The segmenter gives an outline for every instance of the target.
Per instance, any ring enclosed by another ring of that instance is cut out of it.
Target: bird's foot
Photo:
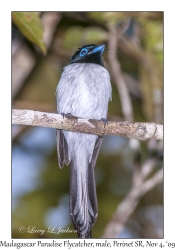
[[[64,117],[62,118],[65,118],[65,116],[70,117],[74,116],[70,113],[62,113],[60,114]]]
[[[104,129],[108,123],[108,120],[104,118],[99,119],[102,121],[103,121],[104,125]],[[99,137],[103,138],[104,136],[104,134]]]
[[[99,119],[104,122],[104,127],[108,124],[108,120],[104,118]]]

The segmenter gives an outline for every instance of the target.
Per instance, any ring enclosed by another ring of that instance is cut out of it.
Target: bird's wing
[[[69,165],[70,161],[68,153],[68,146],[66,140],[62,131],[62,130],[57,129],[56,132],[57,148],[58,159],[58,163],[60,168],[63,168],[64,165]]]
[[[97,137],[94,148],[91,161],[90,165],[91,163],[94,168],[95,166],[99,152],[103,139],[103,137]]]
[[[98,137],[97,138],[95,144],[91,161],[88,166],[88,172],[87,170],[88,177],[87,175],[88,195],[88,199],[89,199],[88,203],[88,207],[89,211],[92,217],[92,228],[95,223],[97,218],[98,210],[97,200],[96,191],[96,187],[95,178],[94,169],[97,159],[99,152],[103,139],[104,138]],[[91,210],[94,212],[90,212]],[[93,213],[94,216],[92,216]]]

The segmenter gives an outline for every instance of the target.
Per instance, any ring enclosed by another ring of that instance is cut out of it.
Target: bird
[[[104,120],[104,127],[107,122],[108,103],[112,100],[112,89],[108,70],[105,68],[103,60],[103,55],[105,48],[105,44],[100,45],[88,44],[78,49],[70,59],[70,63],[66,66],[64,68],[57,86],[56,90],[57,110],[59,114],[66,115],[90,119]],[[65,165],[70,165],[70,184],[69,205],[70,217],[77,232],[79,238],[92,238],[92,228],[97,220],[98,208],[94,170],[94,169],[103,139],[104,138],[96,135],[69,131],[57,129],[56,133],[58,161],[59,166],[61,169]]]

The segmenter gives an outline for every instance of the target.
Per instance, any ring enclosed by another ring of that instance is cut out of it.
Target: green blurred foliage
[[[81,46],[83,41],[88,44],[94,43],[94,40],[95,42],[100,44],[103,41],[107,39],[107,32],[106,32],[100,28],[96,27],[90,27],[84,28],[80,26],[73,26],[69,28],[68,28],[66,33],[64,34],[63,39],[64,43],[63,44],[63,48],[69,50],[70,50],[73,48],[77,48],[77,44],[79,46]]]
[[[60,12],[61,18],[54,33],[51,45],[46,56],[41,55],[32,44],[25,41],[27,46],[36,57],[36,64],[13,101],[16,108],[30,109],[39,110],[39,106],[46,110],[46,106],[52,112],[56,112],[55,90],[64,66],[68,64],[71,56],[78,48],[85,44],[91,43],[98,44],[106,42],[109,37],[108,30],[108,26],[114,23],[119,26],[124,19],[131,18],[134,22],[134,26],[129,29],[124,35],[128,43],[126,44],[121,41],[118,45],[118,51],[116,56],[120,63],[122,71],[136,81],[134,87],[129,90],[132,102],[134,113],[134,120],[138,122],[147,121],[156,122],[155,111],[158,106],[162,111],[163,107],[162,102],[155,101],[155,96],[158,90],[163,92],[163,17],[162,12]],[[69,167],[64,167],[61,171],[58,167],[56,149],[56,144],[54,151],[48,156],[44,155],[45,163],[38,178],[38,187],[33,191],[25,194],[21,197],[16,207],[12,212],[12,237],[17,238],[36,238],[40,237],[51,238],[77,238],[76,234],[69,233],[54,235],[48,233],[41,237],[37,234],[19,233],[17,228],[22,225],[26,226],[34,225],[40,228],[46,228],[44,217],[48,209],[57,207],[61,198],[69,193]],[[119,203],[129,191],[132,184],[131,180],[134,167],[132,151],[126,142],[117,153],[109,153],[101,151],[98,159],[96,169],[97,189],[99,213],[97,221],[93,229],[93,238],[101,237],[107,224],[111,218]],[[43,32],[41,21],[43,13],[12,12],[12,21],[29,41],[38,45],[45,54],[46,51],[43,40]],[[138,211],[148,205],[163,204],[162,189],[162,185],[160,185],[144,195],[131,218],[134,219]],[[109,120],[120,120],[124,120],[122,112],[120,100],[118,91],[111,76],[112,88],[113,88],[112,97],[112,102],[109,103]],[[149,157],[150,153],[146,142],[141,142],[142,162]],[[23,147],[20,142],[20,138],[25,134],[25,130],[15,141],[14,146],[19,145]],[[107,47],[104,57],[105,63],[108,67],[108,62],[107,53],[113,53],[113,51],[109,51]],[[141,91],[139,95],[133,94],[134,88]],[[163,117],[158,117],[160,124],[163,120]],[[69,228],[73,229],[72,223],[70,223]]]
[[[12,18],[13,22],[19,29],[26,38],[30,41],[39,46],[43,53],[46,54],[46,49],[45,45],[43,41],[43,32],[44,32],[41,21],[37,12],[12,12]]]

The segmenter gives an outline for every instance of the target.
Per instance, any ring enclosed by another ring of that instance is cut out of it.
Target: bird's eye
[[[82,57],[85,56],[88,52],[89,51],[85,48],[83,48],[80,53],[81,58]]]

